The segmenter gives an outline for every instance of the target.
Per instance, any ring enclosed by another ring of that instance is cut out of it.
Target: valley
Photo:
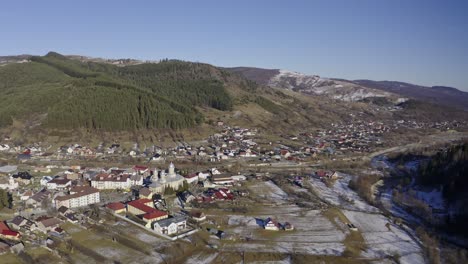
[[[1,257],[12,263],[91,263],[418,263],[425,263],[440,259],[447,263],[455,263],[453,253],[463,259],[464,250],[463,235],[435,228],[432,222],[420,218],[421,212],[437,211],[443,199],[440,191],[420,188],[415,179],[418,164],[430,159],[429,153],[448,150],[468,140],[468,115],[464,110],[405,97],[400,94],[371,88],[345,80],[328,79],[286,71],[245,68],[221,68],[206,64],[171,60],[144,62],[133,60],[108,60],[77,56],[66,56],[52,52],[44,56],[9,57],[0,61],[0,94],[8,102],[0,106],[0,186],[2,198],[0,217],[2,221]],[[452,211],[463,216],[464,212],[459,205]],[[446,225],[441,217],[440,226]]]

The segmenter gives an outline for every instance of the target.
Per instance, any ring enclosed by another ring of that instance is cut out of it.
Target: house
[[[27,172],[19,172],[15,174],[12,177],[19,183],[27,185],[31,183],[32,180],[32,176]]]
[[[139,198],[142,199],[140,198],[152,199],[153,195],[153,193],[149,188],[145,187],[139,190]]]
[[[203,212],[197,211],[191,211],[189,214],[190,218],[197,222],[201,222],[205,220],[206,220],[206,216]]]
[[[78,223],[78,218],[76,216],[75,212],[74,212],[68,208],[64,206],[61,206],[58,210],[59,214],[66,218],[67,221],[74,223]]]
[[[28,221],[27,219],[21,216],[16,216],[10,221],[10,225],[13,229],[18,230]]]
[[[226,237],[226,233],[224,231],[216,229],[217,228],[207,228],[207,230],[210,234],[215,236],[220,239],[224,238]]]
[[[280,229],[280,224],[276,221],[271,219],[267,219],[265,222],[265,224],[264,229],[266,230],[279,231]]]
[[[58,218],[52,217],[43,216],[36,219],[36,222],[39,230],[45,233],[46,233],[53,230],[59,226],[61,222]]]
[[[184,176],[187,182],[190,183],[198,182],[199,178],[197,173],[192,173],[190,174],[189,174],[185,176]]]
[[[64,178],[55,178],[50,181],[46,183],[46,187],[51,190],[55,190],[57,189],[62,190],[67,188],[71,186],[72,181],[68,179]]]
[[[284,226],[283,224],[283,229],[286,231],[290,231],[294,230],[294,226],[288,222],[285,222]]]
[[[247,179],[246,176],[242,175],[235,175],[231,176],[231,177],[233,181],[245,181]]]
[[[126,208],[124,204],[120,202],[114,202],[109,204],[105,206],[114,213],[118,214],[120,213],[124,213],[126,210]]]
[[[65,173],[65,177],[68,179],[73,181],[74,180],[78,180],[81,176],[81,175],[75,172],[70,171],[66,171]]]
[[[228,185],[233,183],[233,180],[231,176],[225,173],[223,174],[213,174],[211,177],[211,181],[215,184],[224,185]]]
[[[139,165],[136,165],[132,168],[133,170],[136,174],[146,176],[144,177],[149,176],[149,174],[150,172],[148,167]]]
[[[91,181],[91,186],[98,189],[102,190],[107,189],[129,189],[135,185],[143,185],[143,177],[140,175],[133,175],[120,173],[116,174],[101,173],[97,175]]]
[[[177,215],[177,216],[159,221],[155,222],[154,225],[153,229],[157,232],[161,234],[168,235],[173,235],[182,231],[187,228],[187,217],[182,215]]]
[[[338,179],[339,175],[339,173],[335,171],[333,171],[329,177],[330,179],[334,180]]]
[[[284,149],[280,151],[280,153],[281,157],[286,158],[290,157],[291,155],[291,154],[288,150],[284,150]]]
[[[10,229],[7,224],[3,221],[1,221],[0,224],[0,238],[11,239],[16,240],[20,238],[20,234],[17,232]]]
[[[127,203],[127,211],[132,214],[137,216],[141,216],[142,220],[146,222],[145,226],[148,228],[151,228],[152,223],[159,220],[168,218],[168,214],[166,212],[155,209],[153,201],[148,199],[138,199]]]
[[[22,195],[21,193],[20,199],[21,201],[25,201],[29,199],[29,198],[33,196],[33,192],[30,190],[25,191]]]
[[[179,199],[183,202],[185,203],[189,203],[195,200],[196,199],[194,195],[190,192],[189,191],[185,191],[183,192],[178,194]]]
[[[46,186],[48,182],[52,180],[53,178],[50,176],[43,176],[41,180],[40,181],[40,185],[42,186]]]
[[[72,213],[74,211],[71,211],[68,207],[62,206],[56,210],[60,213],[58,214],[62,214],[60,215],[64,216],[68,213]]]
[[[16,182],[14,178],[12,176],[6,177],[2,177],[4,176],[0,177],[0,189],[4,189],[13,190],[18,188],[19,186],[18,182]]]
[[[78,207],[87,206],[91,204],[100,203],[100,194],[98,189],[92,187],[86,186],[78,186],[72,188],[69,195],[59,196],[55,198],[55,207],[59,209],[62,205],[68,208],[74,208]]]
[[[46,190],[47,189],[42,189],[42,190],[38,192],[29,198],[26,202],[27,205],[32,205],[36,206],[40,204],[45,200],[50,198],[51,194],[50,191]]]

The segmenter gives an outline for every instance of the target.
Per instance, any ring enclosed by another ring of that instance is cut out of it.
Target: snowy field
[[[374,258],[382,258],[386,256],[390,256],[397,253],[401,256],[401,263],[415,264],[418,263],[424,263],[423,253],[419,245],[402,228],[390,223],[386,217],[380,214],[371,214],[359,212],[342,210],[346,216],[361,232],[364,238],[368,248],[363,254],[364,257]]]
[[[248,187],[250,188],[251,194],[255,195],[263,199],[266,201],[278,204],[281,204],[286,202],[288,198],[288,196],[284,191],[271,181],[266,181],[268,182],[259,182],[254,184]]]
[[[286,253],[297,253],[315,255],[341,255],[345,248],[342,242],[345,238],[346,234],[335,226],[334,224],[321,214],[320,210],[312,210],[290,211],[286,214],[276,214],[276,207],[264,208],[263,213],[254,216],[236,215],[230,215],[228,219],[228,227],[225,231],[228,233],[234,233],[242,237],[248,237],[251,241],[239,243],[230,243],[225,245],[223,249],[230,250],[237,250]],[[288,222],[294,225],[295,231],[267,231],[262,229],[257,223],[255,218],[265,219],[270,216],[281,223]]]
[[[209,254],[203,253],[199,253],[194,255],[193,255],[184,263],[189,264],[208,264],[212,263],[215,258],[217,257],[218,253]]]
[[[320,197],[329,203],[344,209],[361,211],[366,212],[380,212],[377,208],[370,205],[357,195],[358,194],[349,188],[348,184],[352,176],[344,174],[340,174],[341,178],[337,179],[332,187],[327,187],[324,182],[319,179],[315,178],[311,178],[309,181],[313,189],[317,194]]]

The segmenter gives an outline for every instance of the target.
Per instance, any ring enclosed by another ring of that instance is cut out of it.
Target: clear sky
[[[63,0],[57,1],[37,0],[31,1],[11,0],[0,3],[0,55],[32,54],[41,56],[51,50],[66,54],[75,54],[109,58],[163,59],[168,58],[205,62],[220,66],[248,66],[285,69],[328,77],[353,79],[396,80],[425,85],[447,85],[468,91],[468,1],[395,0],[289,1],[262,0],[210,1],[197,0],[185,1],[123,1],[111,0],[75,1]]]

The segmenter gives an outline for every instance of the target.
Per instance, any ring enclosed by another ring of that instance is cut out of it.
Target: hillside
[[[228,68],[227,70],[240,74],[246,78],[263,85],[271,87],[291,90],[311,95],[321,96],[325,96],[329,98],[348,102],[355,101],[359,101],[366,98],[370,98],[381,97],[390,99],[392,101],[396,101],[399,97],[394,94],[376,89],[365,87],[348,81],[342,80],[323,78],[317,75],[306,75],[301,73],[284,70],[277,70],[243,67],[239,67],[235,68]]]
[[[144,62],[130,59],[116,60],[96,59],[83,56],[65,56],[52,52],[44,56],[16,56],[2,57],[4,62],[0,68],[0,98],[5,98],[0,107],[0,133],[22,139],[39,134],[42,141],[53,135],[70,140],[69,136],[78,133],[82,139],[91,136],[107,137],[104,133],[122,132],[127,137],[144,137],[150,141],[163,139],[168,136],[181,139],[188,135],[198,138],[213,132],[215,120],[223,120],[232,125],[258,128],[272,135],[298,133],[312,129],[330,127],[333,123],[348,122],[351,116],[364,120],[390,120],[413,119],[422,121],[456,119],[466,120],[466,115],[449,108],[412,100],[402,104],[398,96],[345,81],[325,79],[317,76],[309,76],[285,71],[248,68],[223,69],[206,64],[172,60],[164,60],[156,62]],[[386,111],[397,106],[403,110]]]
[[[221,72],[210,65],[167,60],[156,64],[142,64],[123,67],[119,67],[109,64],[89,62],[85,63],[67,58],[57,53],[50,53],[42,57],[36,56],[30,57],[30,62],[9,64],[0,68],[0,95],[8,100],[0,106],[0,126],[10,126],[15,119],[24,120],[42,118],[41,125],[50,128],[86,128],[91,129],[118,130],[152,128],[169,128],[174,129],[194,126],[202,122],[203,116],[195,107],[210,107],[224,111],[232,108],[232,99],[226,91],[224,84],[220,79]]]
[[[360,85],[393,93],[412,98],[431,102],[443,105],[457,107],[468,111],[468,92],[464,92],[452,87],[436,86],[428,87],[401,82],[391,81],[354,80],[352,82]]]

